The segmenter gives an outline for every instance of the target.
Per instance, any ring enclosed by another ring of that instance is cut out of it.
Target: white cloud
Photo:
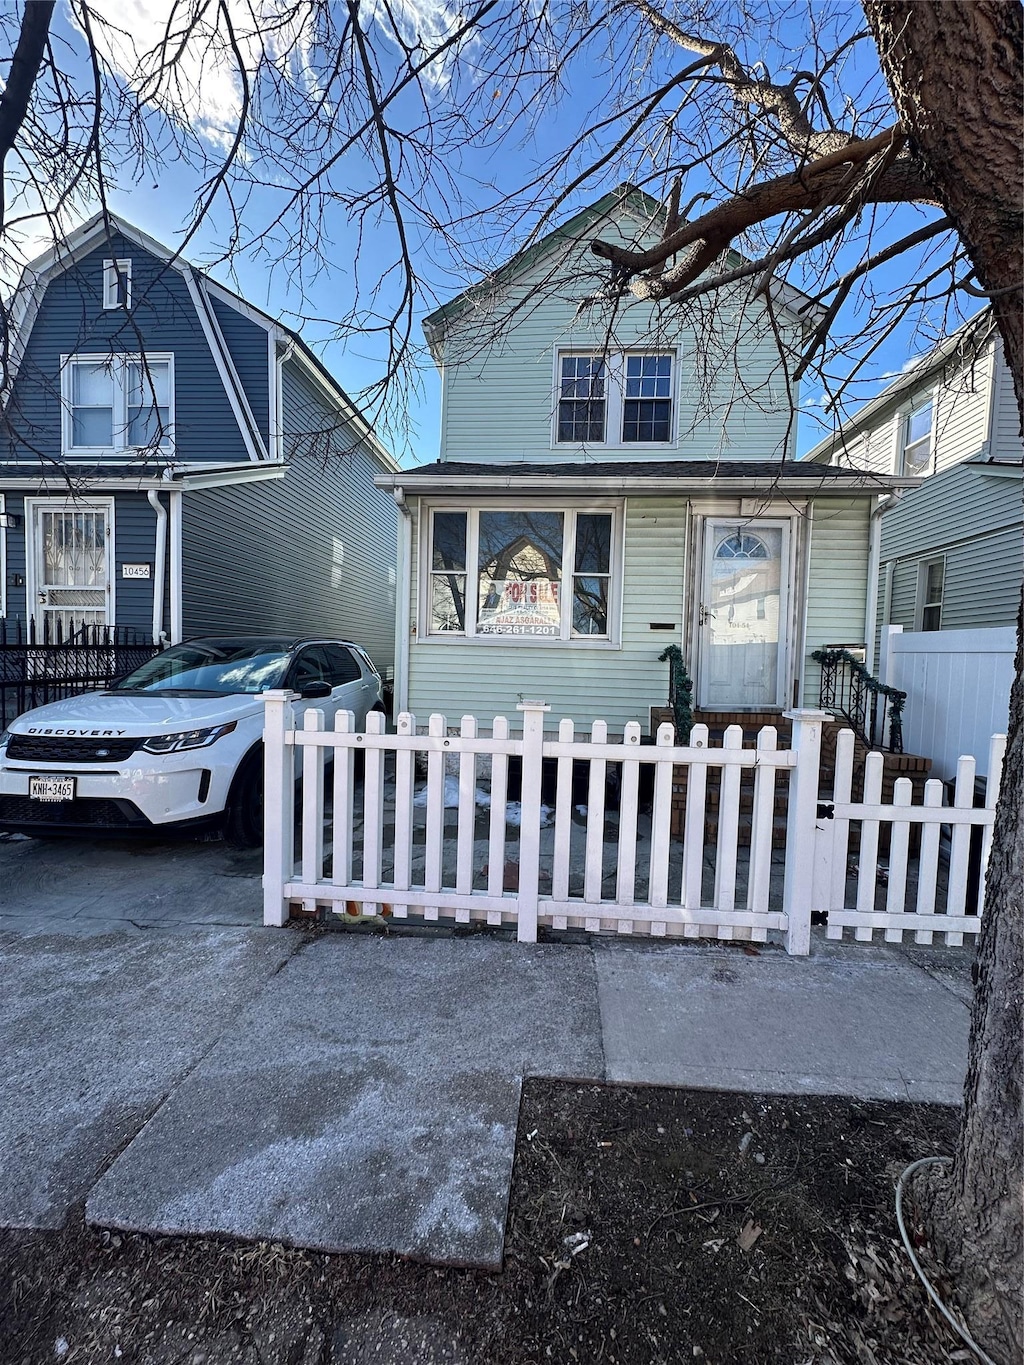
[[[234,40],[230,43],[220,8],[192,3],[171,8],[164,0],[94,0],[93,11],[101,21],[93,26],[99,52],[105,65],[137,92],[141,92],[165,114],[212,146],[225,151],[235,138],[243,106],[242,66],[249,80],[266,60],[298,87],[312,93],[318,89],[315,71],[315,9],[297,0],[227,0]],[[459,10],[441,0],[369,0],[365,7],[380,31],[392,44],[419,47],[425,54],[442,42],[463,20]],[[470,44],[464,41],[423,72],[424,82],[439,89],[447,86],[454,60]],[[175,56],[173,67],[159,74],[161,51],[164,43]],[[198,10],[200,16],[182,46],[176,41]]]

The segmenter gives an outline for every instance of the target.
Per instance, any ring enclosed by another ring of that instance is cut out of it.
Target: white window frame
[[[632,451],[647,449],[672,449],[678,444],[679,402],[679,349],[670,345],[658,347],[637,345],[605,352],[593,347],[560,346],[555,349],[553,367],[553,401],[551,431],[551,449],[556,450],[581,450],[594,447]],[[667,441],[624,441],[622,437],[626,397],[626,362],[629,357],[667,356],[671,358],[670,400],[671,404],[670,437]],[[605,362],[605,437],[603,441],[562,441],[558,440],[559,408],[561,396],[561,361],[571,357],[601,358]]]
[[[917,589],[915,599],[915,630],[919,632],[941,630],[942,611],[944,602],[946,583],[946,554],[930,555],[919,561],[918,568]],[[928,572],[934,564],[942,564],[942,581],[940,594],[937,601],[931,603],[927,598]],[[932,627],[925,627],[924,622],[925,611],[930,607],[938,607],[939,625]]]
[[[625,509],[623,501],[605,500],[571,503],[555,500],[536,502],[520,499],[504,499],[469,505],[444,500],[422,505],[421,524],[427,532],[420,537],[418,610],[421,626],[417,632],[418,642],[434,645],[455,641],[485,647],[603,649],[621,649],[621,623],[623,592],[623,544]],[[553,511],[563,513],[563,538],[561,634],[555,638],[476,633],[479,575],[479,513],[492,511]],[[591,514],[611,515],[611,550],[608,595],[608,635],[573,635],[572,630],[572,581],[575,576],[575,544],[576,516]],[[466,631],[432,632],[432,582],[433,518],[436,513],[457,513],[467,515]]]
[[[921,396],[918,400],[903,406],[897,416],[897,446],[895,466],[895,473],[913,477],[929,472],[928,466],[934,461],[935,451],[936,417],[938,401],[938,389],[934,389],[926,396]],[[914,470],[907,468],[906,452],[909,447],[907,439],[911,418],[927,407],[931,410],[928,436],[910,444],[919,445],[927,439],[928,451],[925,461]]]
[[[132,304],[132,259],[105,259],[103,263],[103,309],[121,308],[130,309]],[[118,298],[118,286],[119,278],[125,281],[125,297],[123,301]]]
[[[162,455],[174,455],[175,393],[174,356],[172,352],[136,353],[107,353],[98,354],[76,353],[61,356],[62,455],[66,459],[93,459],[111,456],[132,459],[141,451],[153,451]],[[109,446],[73,446],[73,390],[72,377],[76,363],[101,365],[110,369],[113,387],[113,444]],[[149,366],[166,363],[168,370],[168,416],[167,427],[158,446],[128,444],[128,366],[133,363]]]

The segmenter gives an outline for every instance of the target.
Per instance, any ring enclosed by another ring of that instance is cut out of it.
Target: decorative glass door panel
[[[108,507],[81,503],[53,507],[37,506],[34,510],[34,524],[37,627],[44,638],[66,640],[84,628],[108,623],[111,588],[109,554],[110,516]]]
[[[788,553],[788,527],[781,523],[708,521],[706,528],[703,586],[700,609],[700,654],[698,692],[701,706],[722,709],[775,706],[783,703]]]

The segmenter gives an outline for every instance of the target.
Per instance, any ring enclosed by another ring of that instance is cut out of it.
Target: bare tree
[[[862,11],[841,0],[808,2],[797,37],[795,7],[770,0],[620,0],[547,6],[478,0],[460,13],[409,1],[179,0],[156,35],[127,35],[97,2],[72,0],[76,30],[51,32],[52,4],[36,2],[0,17],[12,55],[0,104],[0,266],[18,264],[26,235],[42,222],[59,233],[78,212],[176,159],[191,168],[197,193],[179,239],[184,251],[201,228],[221,242],[213,261],[228,268],[245,254],[289,275],[295,318],[381,341],[382,388],[399,406],[414,367],[416,309],[484,272],[500,293],[500,262],[544,233],[563,210],[625,178],[649,190],[665,206],[655,230],[632,243],[594,237],[595,276],[577,281],[580,304],[597,301],[613,316],[634,298],[682,308],[734,288],[765,305],[772,281],[786,277],[812,295],[819,317],[787,371],[790,383],[813,371],[835,400],[870,371],[879,344],[902,324],[931,338],[989,299],[1022,403],[1022,17],[1016,0],[863,0]],[[933,1230],[957,1271],[972,1330],[996,1360],[1021,1358],[1021,1053],[1024,701],[1018,657],[1007,758],[981,937],[963,1124],[953,1175],[933,1189]],[[356,245],[340,273],[332,236],[340,215]],[[515,147],[496,169],[487,158]],[[231,95],[214,109],[213,86]],[[883,269],[900,260],[898,279]]]

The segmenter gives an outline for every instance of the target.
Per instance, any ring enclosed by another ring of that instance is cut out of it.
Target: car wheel
[[[229,842],[238,847],[249,848],[262,845],[264,830],[264,778],[262,745],[244,757],[237,771],[232,785],[225,824],[225,833]]]

